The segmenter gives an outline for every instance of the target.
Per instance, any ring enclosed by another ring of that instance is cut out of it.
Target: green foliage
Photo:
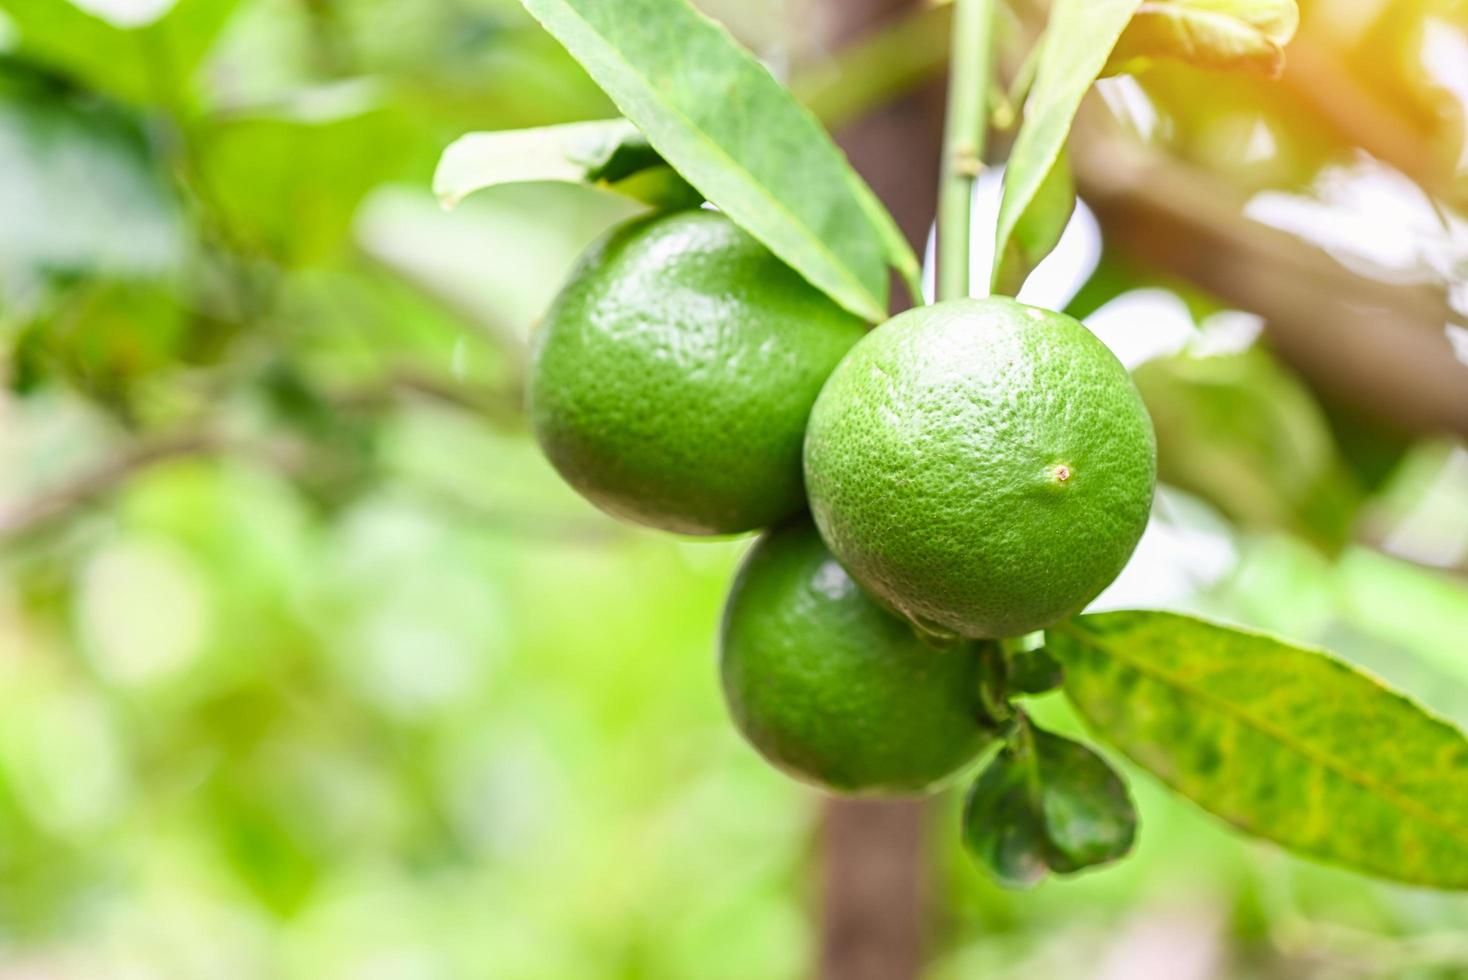
[[[586,183],[620,193],[655,206],[674,208],[697,204],[701,198],[651,148],[646,139],[629,123],[621,119],[563,124],[557,126],[468,134],[446,147],[434,176],[434,191],[446,206],[453,206],[471,192],[496,185],[543,181]]]
[[[1121,859],[1131,848],[1136,830],[1136,814],[1123,781],[1100,756],[1075,741],[1041,730],[1021,717],[1017,732],[983,771],[968,794],[963,816],[965,846],[1000,882],[1012,886],[1034,885],[1048,873],[1068,874]]]
[[[1010,654],[1004,688],[1013,695],[1037,695],[1056,689],[1064,682],[1063,667],[1042,646],[1033,650],[1017,651]]]
[[[1243,527],[1290,530],[1332,554],[1348,542],[1361,493],[1339,457],[1329,421],[1306,387],[1261,348],[1210,356],[1185,353],[1143,363],[1133,375],[1154,420],[1158,441],[1159,478],[1207,499]]]
[[[1056,205],[1065,197],[1057,190],[1055,169],[1064,151],[1072,123],[1082,99],[1104,67],[1108,55],[1137,8],[1141,0],[1055,0],[1046,29],[1036,77],[1025,106],[1024,119],[1006,166],[996,234],[994,283],[1022,281],[1028,271],[1005,265],[1010,262],[1011,242],[1023,221],[1026,226],[1025,240],[1035,247],[1020,243],[1020,256],[1033,260],[1044,255],[1038,247],[1058,240],[1070,210]]]
[[[15,385],[23,390],[45,386],[50,379],[63,378],[103,404],[125,413],[132,411],[134,388],[147,377],[164,374],[196,353],[189,342],[195,329],[171,282],[90,280],[67,291],[67,300],[58,306],[49,303],[36,310],[15,339]]]
[[[177,0],[169,5],[161,17],[144,23],[112,22],[95,15],[68,0],[6,0],[0,5],[18,28],[20,53],[78,79],[90,88],[134,104],[176,106],[193,102],[192,75],[239,4],[234,0]]]
[[[873,322],[886,317],[889,263],[913,279],[917,261],[886,226],[890,222],[817,122],[728,33],[681,0],[637,0],[613,5],[595,0],[524,0],[526,6],[572,53],[656,148],[692,185],[811,282],[849,310]]]
[[[1068,162],[1063,149],[1022,214],[1005,244],[1005,249],[995,266],[993,290],[1003,295],[1017,295],[1028,276],[1053,249],[1059,241],[1075,208],[1075,189]]]
[[[1157,57],[1172,57],[1201,68],[1248,69],[1276,78],[1284,69],[1284,47],[1298,27],[1299,12],[1296,0],[1145,0],[1113,51],[1107,72],[1135,71]]]
[[[124,278],[158,278],[176,271],[184,258],[183,210],[161,172],[162,160],[137,119],[118,107],[74,97],[47,87],[43,77],[0,86],[0,205],[0,299],[43,278],[96,275]]]
[[[404,120],[371,83],[354,82],[306,94],[282,108],[234,114],[212,127],[200,150],[197,164],[223,233],[240,249],[259,252],[286,265],[314,264],[339,255],[346,243],[357,206],[372,186],[403,175],[411,159]]]
[[[1370,677],[1320,652],[1268,637],[1170,613],[1120,612],[1081,617],[1049,633],[1050,650],[1065,664],[1065,692],[1095,732],[1182,794],[1236,826],[1311,857],[1400,881],[1445,888],[1468,888],[1468,738]]]

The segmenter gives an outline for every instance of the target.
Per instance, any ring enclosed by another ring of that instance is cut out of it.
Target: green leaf
[[[1033,650],[1015,652],[1010,657],[1006,687],[1011,695],[1033,695],[1042,694],[1060,687],[1064,680],[1063,667],[1041,646]]]
[[[1049,649],[1065,664],[1065,691],[1093,730],[1182,794],[1241,829],[1309,857],[1399,881],[1443,888],[1468,889],[1468,739],[1406,698],[1326,654],[1262,635],[1170,613],[1138,611],[1082,616],[1048,632]]]
[[[1074,211],[1076,198],[1068,160],[1062,151],[1037,190],[1031,204],[1020,217],[996,266],[994,291],[1005,295],[1016,296],[1029,275],[1054,248],[1059,241]]]
[[[434,175],[434,191],[446,207],[451,207],[476,190],[504,184],[549,181],[595,185],[659,206],[695,205],[701,198],[669,168],[636,128],[623,119],[574,123],[528,129],[473,133],[463,136],[446,148]]]
[[[681,0],[521,0],[526,8],[570,51],[656,149],[694,187],[811,282],[849,310],[875,322],[887,317],[888,263],[900,268],[917,266],[905,243],[873,218],[874,201],[819,123],[726,31]]]
[[[1361,496],[1339,455],[1328,420],[1312,394],[1265,351],[1255,348],[1238,353],[1204,356],[1185,353],[1145,362],[1133,375],[1154,420],[1158,444],[1159,479],[1207,499],[1233,521],[1250,529],[1285,530],[1304,538],[1326,553],[1335,553],[1349,540]]]
[[[1025,106],[1024,119],[1006,167],[996,236],[994,282],[997,292],[1011,240],[1023,218],[1036,201],[1061,156],[1082,98],[1101,72],[1113,47],[1142,0],[1055,0],[1044,37],[1036,78]]]
[[[1284,47],[1298,28],[1299,14],[1295,0],[1148,0],[1142,4],[1112,54],[1107,73],[1118,73],[1137,69],[1155,57],[1175,58],[1202,68],[1253,70],[1276,78],[1284,68]]]
[[[1123,782],[1104,760],[1083,745],[1036,728],[1023,718],[1015,737],[991,762],[973,785],[964,810],[964,843],[974,857],[1007,886],[1033,885],[1050,872],[1068,874],[1116,860],[1129,852],[1135,835],[1136,814]]]
[[[195,72],[236,7],[238,0],[178,0],[158,18],[144,22],[115,16],[108,20],[87,12],[68,0],[28,0],[4,5],[19,34],[19,51],[70,75],[89,86],[133,103],[173,103],[186,93]]]
[[[233,114],[215,124],[199,152],[199,165],[213,193],[207,201],[238,246],[256,249],[287,265],[308,265],[334,258],[346,245],[359,202],[376,185],[406,173],[411,155],[410,124],[370,82],[346,82],[305,93],[293,103],[263,111]]]
[[[0,87],[0,268],[0,287],[14,286],[52,275],[92,275],[126,279],[162,278],[181,267],[185,253],[183,211],[167,182],[164,163],[158,158],[138,121],[116,107],[40,94],[13,94]]]

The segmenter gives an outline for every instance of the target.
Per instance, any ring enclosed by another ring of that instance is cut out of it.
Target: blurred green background
[[[0,732],[0,979],[342,977],[354,980],[805,977],[818,954],[820,798],[764,766],[724,719],[713,665],[721,594],[745,542],[688,543],[614,524],[562,486],[529,442],[518,408],[525,336],[580,249],[633,205],[588,189],[536,185],[487,191],[445,215],[428,192],[438,152],[461,132],[603,117],[613,110],[577,67],[509,0],[0,0]],[[1468,724],[1468,454],[1450,416],[1415,420],[1336,397],[1218,289],[1113,251],[1105,213],[1107,250],[1077,301],[1118,349],[1143,337],[1138,376],[1158,421],[1167,487],[1136,563],[1103,601],[1198,610],[1328,646]],[[996,889],[957,849],[955,798],[932,807],[931,977],[1427,978],[1468,976],[1468,899],[1373,883],[1249,844],[1133,772],[1144,821],[1137,856],[1118,868],[1016,894]],[[1306,39],[1395,116],[1416,156],[1386,159],[1307,89],[1169,67],[1107,85],[1104,104],[1165,155],[1251,196],[1250,214],[1303,237],[1357,278],[1468,300],[1462,121],[1468,82],[1467,13],[1453,2],[1307,3]],[[828,64],[840,2],[707,3],[782,72]],[[1468,332],[1451,325],[1436,338],[1448,359],[1468,360]],[[1052,725],[1075,725],[1053,698],[1037,709]]]

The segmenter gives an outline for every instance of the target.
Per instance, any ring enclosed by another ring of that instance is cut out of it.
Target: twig
[[[1465,203],[1464,185],[1455,182],[1451,166],[1444,166],[1444,159],[1433,153],[1426,138],[1391,101],[1347,69],[1333,49],[1307,36],[1300,36],[1290,43],[1281,83],[1294,92],[1316,116],[1332,126],[1347,144],[1358,146],[1404,172],[1431,193],[1459,205]]]
[[[518,377],[524,373],[525,343],[510,326],[486,310],[483,303],[466,290],[429,274],[403,261],[402,256],[369,243],[359,244],[358,253],[362,260],[377,270],[388,274],[475,330],[487,342],[504,355],[508,364]]]
[[[471,386],[427,372],[405,367],[391,371],[385,382],[351,390],[331,397],[331,401],[342,408],[379,407],[402,395],[419,395],[479,416],[499,429],[520,430],[524,427],[523,402],[523,388],[516,377],[501,387]]]
[[[797,74],[791,82],[794,95],[834,131],[901,97],[932,76],[940,74],[948,60],[946,41],[952,25],[952,6],[924,6],[898,22],[847,45],[830,58]]]
[[[1443,326],[1458,319],[1441,289],[1388,283],[1353,272],[1324,251],[1295,236],[1246,218],[1242,194],[1220,179],[1107,132],[1099,120],[1089,117],[1077,132],[1073,159],[1082,195],[1096,213],[1109,244],[1140,258],[1146,265],[1194,283],[1232,305],[1261,315],[1278,353],[1310,382],[1339,400],[1410,433],[1447,433],[1468,436],[1468,367],[1456,360]]]
[[[948,98],[938,209],[937,254],[937,296],[940,301],[966,297],[969,293],[969,276],[972,200],[974,184],[983,167],[983,157],[987,133],[987,112],[995,19],[994,0],[957,0],[952,34]]]
[[[150,467],[170,460],[219,452],[224,448],[225,441],[215,433],[200,430],[179,433],[130,447],[117,456],[84,471],[63,484],[32,499],[0,512],[0,541],[9,541],[37,531],[112,492],[132,476]]]

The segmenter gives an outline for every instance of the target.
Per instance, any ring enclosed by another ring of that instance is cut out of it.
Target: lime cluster
[[[1126,370],[1086,328],[1069,317],[1002,299],[953,301],[907,311],[873,330],[807,283],[741,228],[717,211],[700,209],[651,215],[614,228],[584,256],[533,339],[528,408],[535,435],[553,466],[586,498],[615,517],[678,534],[729,535],[764,529],[730,591],[721,636],[721,672],[726,701],[739,730],[771,762],[795,776],[837,792],[907,794],[934,789],[968,766],[996,737],[998,726],[984,705],[985,674],[1001,657],[997,641],[1038,631],[1079,611],[1115,578],[1133,551],[1148,518],[1155,479],[1155,445],[1150,421]]]

